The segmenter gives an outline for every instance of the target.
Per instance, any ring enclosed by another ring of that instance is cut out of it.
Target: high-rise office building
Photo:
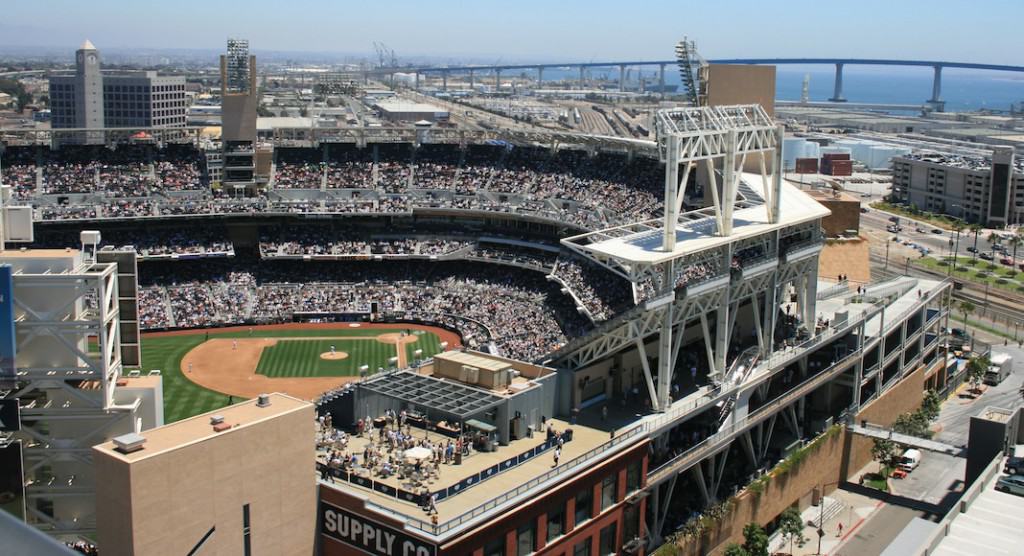
[[[161,76],[151,71],[105,73],[101,72],[100,53],[90,41],[86,40],[76,52],[76,68],[74,74],[51,76],[49,85],[52,119],[52,127],[56,129],[83,128],[99,129],[107,127],[135,128],[156,127],[182,127],[186,122],[185,78],[181,76]],[[99,143],[103,141],[102,133],[93,133],[72,138],[61,138],[63,142]]]

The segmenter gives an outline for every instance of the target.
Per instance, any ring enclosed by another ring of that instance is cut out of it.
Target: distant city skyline
[[[228,35],[249,38],[254,50],[336,54],[373,59],[373,41],[383,42],[395,50],[398,59],[448,58],[500,62],[554,60],[574,61],[672,58],[672,45],[685,35],[697,41],[699,50],[710,58],[811,56],[936,59],[1020,65],[1020,41],[1016,26],[1024,14],[1020,1],[984,0],[970,4],[970,9],[935,9],[942,3],[908,0],[898,2],[873,0],[839,4],[798,0],[775,3],[741,0],[699,4],[659,0],[628,3],[603,0],[548,2],[521,0],[515,3],[393,0],[375,3],[340,3],[327,0],[301,0],[285,3],[262,0],[209,2],[194,0],[160,3],[95,0],[86,3],[63,0],[40,0],[5,4],[0,22],[0,47],[74,48],[88,37],[100,48],[183,49],[222,48]],[[964,24],[984,19],[984,28]]]

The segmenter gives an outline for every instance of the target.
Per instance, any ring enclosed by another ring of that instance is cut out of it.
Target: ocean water
[[[922,104],[931,97],[933,72],[930,68],[908,67],[893,67],[847,66],[844,70],[843,96],[850,102],[904,104]],[[946,102],[946,111],[967,111],[985,109],[1008,111],[1011,104],[1024,103],[1024,73],[991,72],[945,69],[943,73],[941,98]],[[804,76],[809,75],[809,93],[811,101],[825,101],[833,95],[834,71],[833,66],[811,66],[779,66],[777,72],[777,99],[782,100],[800,100]],[[544,80],[578,79],[578,69],[552,69],[544,71]],[[588,78],[618,80],[618,70],[588,69]],[[666,83],[679,85],[681,81],[676,67],[666,68]],[[657,69],[647,68],[641,73],[648,84],[657,85]],[[629,83],[637,83],[637,74],[634,69],[627,78]],[[524,76],[535,77],[535,72],[525,72]]]

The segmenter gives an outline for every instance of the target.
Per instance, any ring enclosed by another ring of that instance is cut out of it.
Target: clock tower
[[[103,79],[100,67],[99,51],[87,38],[76,52],[76,87],[80,93],[75,95],[75,126],[83,128],[104,128],[104,119]]]

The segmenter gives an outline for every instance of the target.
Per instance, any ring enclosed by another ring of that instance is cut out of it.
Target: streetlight
[[[890,239],[886,241],[885,265],[884,270],[887,271],[888,267],[888,263],[890,244],[894,239],[895,238],[888,238]]]

